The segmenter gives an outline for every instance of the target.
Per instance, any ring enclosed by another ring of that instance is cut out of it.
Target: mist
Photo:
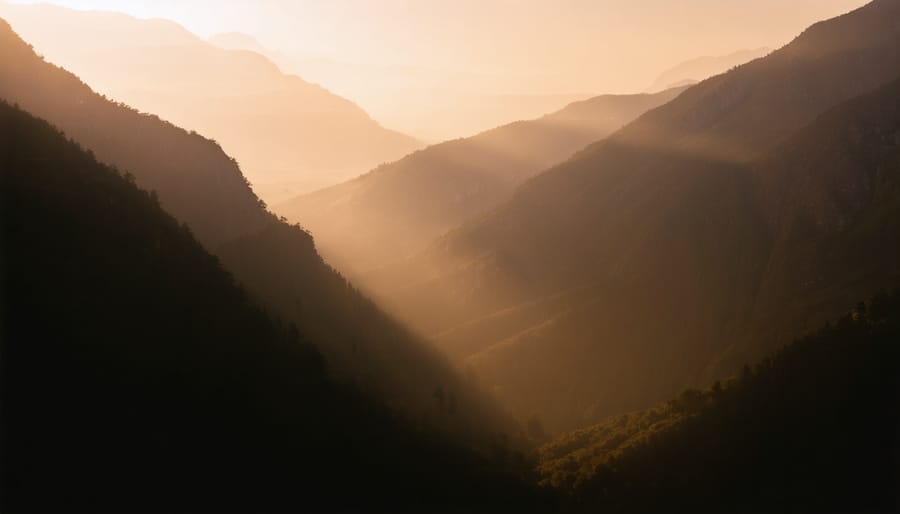
[[[585,513],[590,512],[892,512],[900,502],[900,127],[900,3],[894,0],[625,2],[603,1],[169,1],[60,0],[0,2],[0,511],[9,512]]]

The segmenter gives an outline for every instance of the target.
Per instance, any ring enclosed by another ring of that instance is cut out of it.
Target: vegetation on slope
[[[2,242],[2,326],[0,370],[0,507],[5,512],[117,511],[122,512],[212,512],[433,511],[513,511],[544,504],[511,470],[523,469],[498,445],[495,455],[477,456],[453,441],[416,429],[364,396],[331,381],[321,356],[293,326],[278,323],[256,306],[186,228],[162,210],[154,194],[137,189],[131,178],[101,164],[49,124],[0,102],[0,238]]]
[[[101,160],[133,175],[137,186],[156,193],[163,208],[185,224],[210,252],[218,256],[255,299],[306,333],[333,365],[334,375],[349,381],[418,423],[428,423],[462,435],[486,448],[501,438],[501,432],[512,438],[519,428],[473,387],[463,382],[449,363],[425,348],[424,343],[379,311],[319,258],[310,235],[275,218],[254,195],[237,164],[214,142],[96,94],[71,73],[45,62],[5,24],[0,22],[0,97],[54,124]],[[436,392],[455,397],[455,414],[449,417]]]
[[[660,512],[893,512],[900,504],[900,410],[900,292],[877,295],[837,321],[781,349],[775,355],[706,390],[686,390],[676,398],[653,409],[616,416],[603,423],[562,436],[541,448],[541,480],[566,492],[567,511]]]

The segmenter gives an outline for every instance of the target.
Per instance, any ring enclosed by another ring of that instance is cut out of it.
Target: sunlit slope
[[[471,137],[438,144],[376,169],[354,180],[274,206],[277,212],[309,228],[326,258],[347,272],[357,274],[410,255],[466,220],[478,217],[507,200],[517,186],[538,172],[569,157],[588,144],[609,135],[645,112],[674,98],[685,89],[679,88],[652,95],[605,95],[572,104],[561,110],[534,120],[515,122]]]
[[[332,363],[334,375],[353,383],[393,408],[438,429],[487,437],[502,430],[510,433],[516,429],[469,385],[464,383],[449,364],[356,291],[345,279],[325,264],[316,252],[311,236],[298,227],[282,223],[264,209],[242,177],[240,169],[214,142],[100,97],[70,73],[42,60],[4,24],[0,29],[0,98],[12,102],[53,123],[102,161],[132,174],[140,187],[155,192],[163,208],[185,225],[266,308],[297,324],[302,333],[310,337]],[[443,419],[446,408],[434,399],[437,389],[456,401],[455,415]]]
[[[768,359],[704,390],[689,390],[653,409],[613,417],[600,424],[563,435],[541,448],[541,469],[543,480],[566,492],[567,511],[664,512],[892,512],[896,506],[900,455],[896,447],[900,416],[896,406],[900,375],[900,294],[881,294],[857,306],[851,313],[780,350]]]
[[[3,242],[3,287],[0,379],[0,447],[4,462],[0,476],[0,507],[5,512],[149,512],[154,511],[237,512],[415,511],[425,504],[435,509],[466,512],[509,508],[519,502],[532,503],[530,492],[497,464],[472,453],[452,441],[417,429],[350,389],[333,384],[321,356],[293,328],[278,324],[262,311],[178,221],[162,210],[154,196],[137,188],[132,180],[100,163],[45,122],[0,101],[0,238]]]
[[[527,181],[509,202],[483,218],[454,231],[416,257],[381,274],[378,290],[387,292],[398,312],[425,332],[441,336],[443,346],[452,350],[488,333],[466,363],[523,416],[540,413],[552,428],[571,427],[609,413],[650,405],[705,377],[716,367],[723,350],[758,325],[756,299],[769,278],[776,238],[767,204],[773,193],[763,191],[754,165],[827,109],[896,79],[900,57],[900,3],[879,0],[849,14],[813,26],[787,46],[767,56],[699,84],[564,163]],[[806,303],[814,315],[833,316],[843,294],[837,284],[825,281],[821,286],[835,301],[830,304]],[[792,317],[768,325],[793,335]],[[765,312],[778,317],[780,304],[766,306]],[[869,242],[884,235],[871,232]]]
[[[69,69],[96,90],[145,112],[152,112],[177,125],[215,139],[238,160],[259,195],[270,203],[347,180],[380,164],[400,158],[420,146],[416,140],[380,126],[357,105],[299,77],[285,74],[264,56],[254,52],[221,49],[197,37],[173,22],[162,20],[142,20],[115,13],[71,10],[47,5],[16,5],[0,3],[0,14],[49,61]]]

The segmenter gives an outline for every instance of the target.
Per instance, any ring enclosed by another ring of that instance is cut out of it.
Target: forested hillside
[[[282,324],[257,307],[183,225],[162,210],[155,195],[139,190],[131,177],[101,164],[46,123],[0,102],[0,217],[3,252],[2,356],[0,376],[0,451],[3,455],[0,479],[0,507],[5,512],[312,511],[421,511],[422,505],[448,511],[516,510],[543,502],[512,471],[525,465],[509,456],[504,465],[500,454],[479,457],[451,440],[418,430],[355,391],[331,382],[324,360],[294,326]]]
[[[566,511],[583,512],[893,512],[900,504],[900,410],[896,407],[900,388],[900,293],[881,294],[857,306],[849,315],[777,351],[775,355],[705,390],[686,390],[676,398],[653,409],[616,416],[598,425],[561,436],[541,449],[541,480],[566,492]]]
[[[456,373],[452,366],[408,331],[390,319],[319,258],[311,237],[301,229],[287,225],[265,210],[244,179],[239,168],[216,143],[98,95],[73,75],[44,61],[4,23],[0,26],[0,98],[16,104],[53,124],[103,161],[133,175],[137,186],[156,193],[163,208],[187,226],[212,254],[217,255],[256,300],[299,328],[332,363],[334,373],[420,423],[445,431],[476,436],[484,446],[503,432],[512,437],[518,429],[512,421]],[[444,416],[445,408],[434,396],[437,391],[455,399],[454,416]]]

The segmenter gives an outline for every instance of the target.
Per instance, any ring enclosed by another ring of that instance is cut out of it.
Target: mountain
[[[204,41],[173,22],[161,20],[141,20],[121,14],[72,10],[46,5],[14,5],[0,2],[0,16],[6,18],[18,33],[50,61],[72,71],[99,92],[145,112],[152,112],[175,124],[215,139],[241,163],[258,194],[270,203],[346,180],[382,163],[398,159],[421,145],[416,140],[382,127],[357,105],[297,76],[284,74],[274,63],[258,53],[223,49]]]
[[[454,370],[452,366],[402,326],[390,319],[320,258],[309,235],[300,228],[283,223],[267,212],[253,193],[237,165],[216,143],[96,94],[72,74],[44,61],[4,23],[0,23],[0,97],[52,123],[102,161],[134,176],[137,186],[155,193],[164,209],[189,228],[210,253],[214,254],[256,300],[287,321],[294,323],[330,361],[332,373],[423,426],[481,440],[485,446],[502,432],[513,441],[518,430],[515,424]],[[452,417],[447,415],[449,403],[454,405]]]
[[[645,112],[676,97],[684,89],[674,89],[653,95],[604,95],[571,104],[561,110],[534,120],[511,123],[469,138],[445,142],[414,153],[394,163],[384,165],[351,181],[300,197],[274,207],[276,212],[302,224],[312,232],[320,249],[329,261],[354,276],[419,251],[436,238],[470,218],[477,218],[508,199],[517,186],[539,171],[564,160],[588,144],[609,135]]]
[[[894,84],[868,100],[860,119],[886,123],[880,128],[864,124],[847,127],[838,146],[826,147],[813,137],[796,150],[806,157],[821,151],[830,161],[811,161],[835,171],[806,168],[802,157],[788,165],[798,169],[795,183],[764,180],[767,159],[776,159],[778,149],[827,110],[896,80],[900,61],[900,3],[878,0],[846,15],[814,25],[781,50],[699,84],[564,163],[534,177],[520,187],[511,200],[484,217],[455,230],[412,259],[383,271],[372,286],[402,317],[439,341],[523,418],[538,413],[551,431],[574,428],[615,413],[647,407],[688,387],[725,374],[769,349],[754,344],[760,331],[772,336],[764,340],[784,341],[848,308],[847,303],[890,284],[897,277],[890,213],[898,200],[892,188],[873,190],[872,173],[891,184],[891,146],[868,155],[862,152],[893,143]],[[779,199],[835,215],[828,230],[806,231],[802,214],[772,217],[771,203]],[[825,181],[812,186],[800,179],[850,176],[862,182],[852,185]],[[855,259],[853,248],[871,252],[884,245],[884,254]],[[865,140],[855,151],[852,141]],[[804,318],[794,318],[800,305]],[[838,226],[847,237],[834,235]]]
[[[4,455],[0,484],[0,503],[4,512],[165,511],[235,512],[418,511],[422,507],[453,511],[510,510],[520,500],[543,502],[516,477],[491,460],[408,425],[354,391],[331,382],[321,356],[298,335],[296,327],[280,325],[258,308],[184,226],[162,210],[155,196],[137,188],[133,179],[101,164],[50,125],[0,101],[0,235],[3,241],[2,359],[0,366],[0,451]]]
[[[265,55],[286,72],[297,74],[359,104],[381,122],[425,141],[435,143],[470,136],[516,120],[531,119],[559,109],[569,103],[586,99],[594,95],[585,92],[560,90],[559,81],[550,73],[513,73],[497,69],[492,72],[463,71],[419,64],[387,64],[370,62],[342,61],[315,55],[278,51],[265,48],[249,34],[231,32],[215,35],[208,40],[221,48],[252,51]],[[556,82],[555,86],[534,88],[538,83]]]
[[[852,313],[782,349],[759,364],[705,390],[688,390],[666,403],[652,409],[617,416],[597,425],[561,436],[541,448],[543,480],[567,493],[565,512],[893,512],[900,501],[897,486],[900,475],[900,449],[897,445],[900,421],[896,407],[900,385],[900,294],[881,294],[855,308]]]
[[[661,91],[665,89],[694,83],[725,72],[731,69],[771,53],[770,47],[737,51],[724,56],[705,56],[683,62],[661,73],[646,91],[651,92]]]

